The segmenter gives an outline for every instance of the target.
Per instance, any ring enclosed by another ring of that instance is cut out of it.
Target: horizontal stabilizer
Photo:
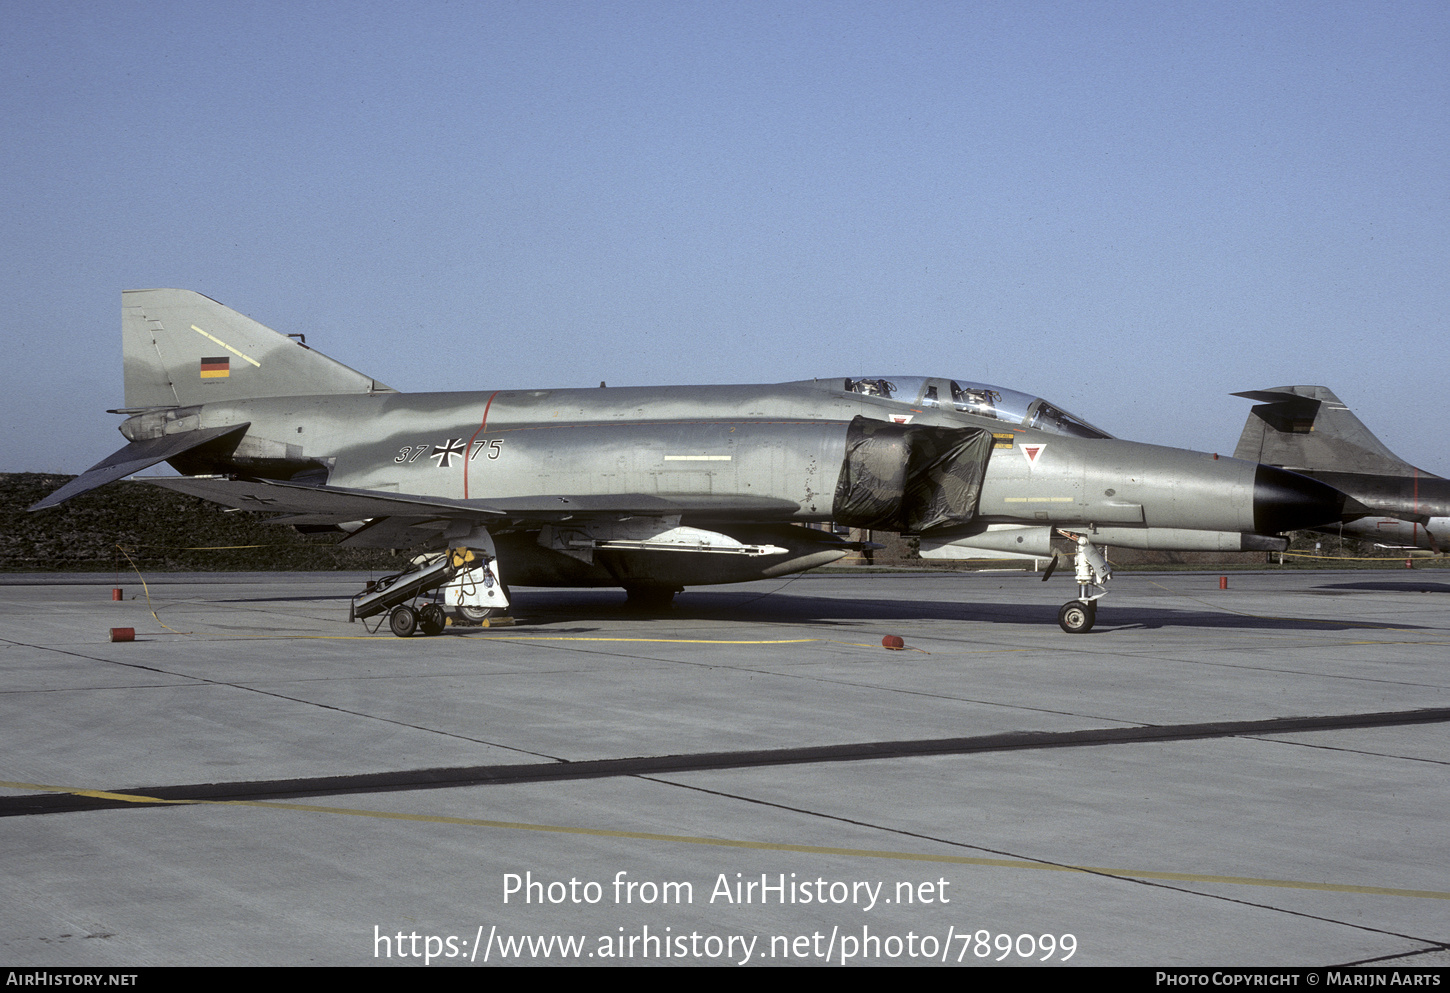
[[[242,424],[181,433],[133,442],[104,459],[73,480],[30,507],[28,511],[38,511],[57,505],[71,498],[132,474],[211,442],[225,435],[245,431],[249,424]]]

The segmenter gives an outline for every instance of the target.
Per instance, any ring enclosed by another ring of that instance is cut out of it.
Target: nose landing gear
[[[1058,623],[1066,633],[1088,633],[1095,625],[1097,601],[1107,593],[1104,585],[1111,577],[1111,569],[1102,553],[1086,536],[1059,530],[1059,534],[1077,543],[1074,555],[1075,577],[1079,586],[1079,598],[1063,605],[1059,610]],[[1044,579],[1051,574],[1050,568]]]

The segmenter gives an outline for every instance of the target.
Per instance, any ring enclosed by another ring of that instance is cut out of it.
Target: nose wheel
[[[1094,601],[1073,600],[1065,604],[1059,609],[1058,623],[1066,633],[1086,633],[1091,630],[1095,622],[1096,605]]]

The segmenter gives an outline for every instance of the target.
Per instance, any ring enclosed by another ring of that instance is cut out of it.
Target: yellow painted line
[[[871,644],[850,643],[827,639],[825,643],[841,645],[847,647],[857,647],[865,649],[869,649],[895,651],[912,651],[930,656],[932,653],[922,649],[907,645],[897,649],[888,649],[883,645],[879,643]]]
[[[1075,502],[1076,498],[1072,497],[1006,497],[1003,502],[1010,503],[1070,503]]]
[[[1001,648],[977,650],[953,651],[928,651],[908,645],[903,650],[913,651],[932,656],[942,658],[969,655],[1026,652],[1035,652],[1041,650],[1034,648]],[[825,643],[841,645],[848,647],[856,647],[879,650],[885,648],[879,643],[853,643],[824,639]]]
[[[569,641],[592,642],[626,642],[740,645],[802,644],[820,640],[815,638],[780,640],[724,640],[690,639],[598,637],[530,636],[496,635],[498,636],[485,636],[483,640],[518,641]],[[477,636],[467,636],[478,640]]]
[[[338,636],[295,634],[252,634],[228,632],[178,631],[167,629],[177,634],[200,638],[233,638],[255,640],[372,640],[385,641],[396,636],[381,633],[361,636]],[[138,632],[138,636],[147,634],[147,632]]]
[[[295,543],[282,543],[257,544],[234,546],[174,546],[158,543],[132,543],[132,547],[138,549],[144,547],[174,550],[221,550],[272,547],[302,547]]]
[[[0,782],[0,787],[68,793],[137,802],[254,807],[415,822],[661,842],[762,851],[772,851],[989,867],[1030,869],[1170,881],[1225,884],[1445,900],[1450,900],[1450,892],[1218,875],[1130,870],[1104,867],[1058,865],[1034,861],[791,844],[526,823],[265,801],[226,800],[177,801],[21,783]]]
[[[251,545],[229,546],[179,546],[175,550],[224,550],[249,549],[267,547],[280,547],[280,543],[276,545]],[[149,547],[159,547],[157,546],[146,546]]]
[[[727,455],[664,455],[664,461],[731,461],[733,456]]]
[[[64,793],[101,799],[140,803],[185,804],[194,801],[178,801],[95,790],[91,790],[36,784],[0,781],[0,788],[19,789]]]
[[[1377,646],[1401,645],[1422,646],[1429,645],[1442,646],[1450,643],[1450,642],[1429,640],[1430,641],[1389,641],[1375,640],[1373,641],[1351,641],[1343,642],[1339,644],[1350,646],[1366,646],[1370,645]],[[1386,628],[1385,630],[1402,630],[1400,629]]]
[[[821,641],[815,638],[783,640],[722,640],[688,639],[536,636],[512,636],[500,634],[491,636],[463,635],[470,640],[529,641],[631,642],[695,644],[750,645],[800,644]],[[232,632],[178,631],[168,628],[171,633],[200,637],[239,638],[258,640],[275,639],[298,640],[390,640],[394,636],[381,634],[360,636],[240,633]],[[424,644],[425,639],[415,639]]]
[[[254,359],[235,348],[229,345],[202,329],[193,324],[190,328],[216,344],[238,356],[255,367],[260,367],[260,362]]]
[[[659,639],[641,638],[570,637],[554,636],[509,636],[505,635],[480,637],[464,636],[476,640],[527,641],[582,641],[744,645],[800,644],[813,642],[820,639],[758,640]],[[123,546],[116,545],[132,565],[143,585],[150,613],[160,626],[175,634],[198,637],[310,640],[382,640],[386,635],[375,634],[362,636],[279,635],[241,634],[226,632],[181,632],[161,622],[152,605],[148,586]]]

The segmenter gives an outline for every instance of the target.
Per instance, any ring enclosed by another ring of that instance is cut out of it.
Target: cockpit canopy
[[[844,391],[889,400],[919,410],[945,408],[1052,433],[1088,438],[1108,438],[1112,436],[1041,398],[985,384],[928,377],[866,377],[844,380]]]

